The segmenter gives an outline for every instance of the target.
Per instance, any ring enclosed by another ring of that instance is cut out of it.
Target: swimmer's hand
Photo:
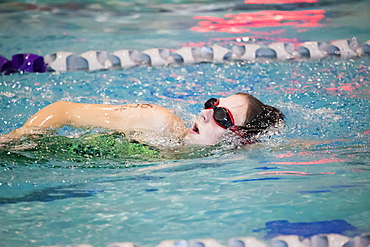
[[[16,129],[11,132],[8,134],[4,135],[0,135],[0,147],[4,147],[8,145],[6,144],[16,143],[20,142],[22,139],[26,137],[31,138],[37,138],[41,135],[50,134],[51,130],[47,128],[35,127],[22,127],[17,129]]]

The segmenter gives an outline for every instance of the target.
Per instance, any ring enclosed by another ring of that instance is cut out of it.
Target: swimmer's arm
[[[85,104],[59,101],[48,106],[42,109],[33,116],[20,128],[13,131],[7,135],[1,137],[13,139],[26,135],[39,134],[47,133],[51,130],[55,130],[65,125],[70,125],[78,127],[89,126],[101,127],[114,130],[123,131],[135,130],[139,129],[160,132],[166,134],[182,135],[184,132],[184,126],[183,121],[169,110],[163,107],[151,104],[130,104],[118,106],[114,105]]]
[[[61,127],[67,123],[67,118],[66,111],[68,107],[68,102],[63,101],[59,101],[47,106],[39,111],[29,119],[27,121],[23,126],[19,128],[14,130],[8,134],[0,136],[0,143],[3,143],[12,141],[16,141],[23,136],[28,136],[40,134],[45,134],[50,132],[54,129]]]

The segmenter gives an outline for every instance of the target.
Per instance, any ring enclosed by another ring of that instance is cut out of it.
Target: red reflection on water
[[[336,158],[323,158],[325,159],[317,160],[308,161],[300,162],[270,162],[267,164],[271,164],[288,165],[310,165],[323,164],[337,162],[343,162],[347,160]]]
[[[328,174],[333,175],[331,174],[336,174],[336,172],[329,172],[311,173],[304,172],[290,171],[273,171],[271,172],[261,172],[257,174],[260,175],[295,175],[302,176],[313,175],[324,174]]]
[[[316,3],[319,1],[317,0],[244,0],[244,3],[247,4],[288,4],[305,3]]]
[[[195,16],[192,18],[202,20],[198,22],[198,26],[192,27],[191,30],[198,32],[212,32],[210,31],[223,32],[237,34],[243,33],[252,31],[248,28],[277,27],[292,26],[296,28],[309,27],[315,27],[320,26],[319,21],[325,18],[324,14],[326,10],[318,9],[314,10],[286,11],[278,11],[274,10],[268,11],[259,11],[250,13],[232,14],[226,14],[224,18],[209,16]]]

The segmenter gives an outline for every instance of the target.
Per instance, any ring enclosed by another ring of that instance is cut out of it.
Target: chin
[[[188,143],[192,145],[213,145],[217,143],[217,140],[210,140],[209,138],[205,138],[196,134],[192,133],[188,133],[186,137],[185,138]]]

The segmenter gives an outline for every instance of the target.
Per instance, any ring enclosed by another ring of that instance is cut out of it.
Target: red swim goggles
[[[210,98],[212,99],[207,100],[204,105],[204,109],[213,109],[213,117],[216,123],[221,127],[225,129],[227,129],[235,125],[234,119],[233,116],[230,111],[226,108],[222,107],[218,107],[219,101],[219,100],[215,98]]]
[[[252,138],[263,131],[268,126],[262,126],[260,122],[263,117],[269,116],[269,110],[267,116],[265,111],[269,109],[264,106],[262,112],[258,114],[255,118],[244,127],[235,125],[234,119],[232,114],[227,108],[223,107],[218,107],[219,100],[215,98],[210,98],[212,99],[207,100],[204,105],[204,109],[213,109],[213,117],[216,123],[221,127],[225,129],[229,129],[230,131],[234,133],[238,136],[242,138],[241,140],[241,144],[246,145],[251,144],[257,142],[258,139]]]

